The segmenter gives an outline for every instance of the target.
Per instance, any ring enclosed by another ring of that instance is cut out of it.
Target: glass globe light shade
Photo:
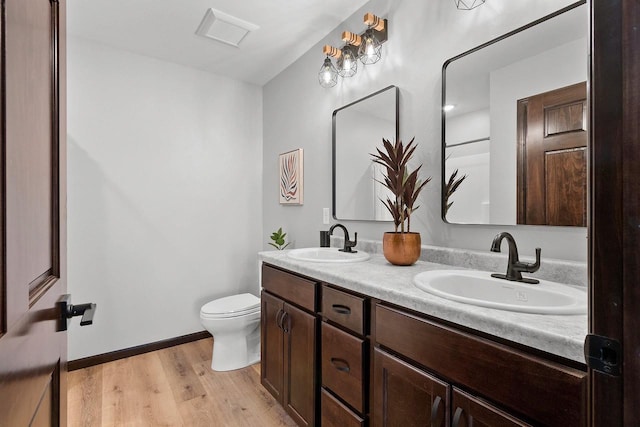
[[[328,56],[324,61],[322,66],[318,75],[319,82],[321,86],[325,88],[329,88],[335,86],[337,82],[338,73],[331,60]]]
[[[342,50],[342,54],[337,62],[338,68],[337,73],[342,77],[351,77],[357,73],[357,58],[353,48],[352,50],[349,46],[345,46]]]
[[[381,59],[381,44],[376,38],[372,29],[370,27],[365,33],[362,38],[362,41],[359,50],[358,54],[360,59],[362,63],[366,65],[373,64],[377,62]]]

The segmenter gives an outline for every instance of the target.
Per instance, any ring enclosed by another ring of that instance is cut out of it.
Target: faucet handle
[[[355,232],[354,235],[354,241],[350,242],[349,241],[349,246],[354,247],[357,245],[357,232]]]
[[[354,235],[354,241],[350,241],[345,238],[344,247],[343,251],[346,252],[353,253],[357,253],[357,251],[350,250],[357,245],[357,232],[355,232]]]
[[[536,259],[535,263],[522,263],[521,270],[530,273],[536,272],[540,268],[541,252],[541,248],[537,248],[535,249],[536,253]]]
[[[515,270],[520,274],[520,272],[534,273],[539,270],[541,264],[540,260],[541,252],[541,248],[536,248],[536,259],[535,263],[525,263],[519,262],[514,265],[513,268]],[[538,284],[539,280],[531,278],[523,278],[521,277],[518,281],[525,283],[532,284]]]

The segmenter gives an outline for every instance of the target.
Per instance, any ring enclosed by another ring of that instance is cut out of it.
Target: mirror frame
[[[441,121],[441,218],[444,223],[455,225],[488,226],[505,226],[500,224],[463,224],[448,222],[445,215],[446,211],[445,201],[446,187],[446,171],[445,167],[446,155],[446,116],[444,109],[446,102],[446,70],[449,64],[454,61],[498,42],[553,18],[578,7],[586,4],[588,0],[580,0],[554,12],[491,40],[453,57],[445,61],[442,68]],[[524,226],[516,224],[515,226]]]
[[[390,85],[386,87],[348,104],[341,107],[333,111],[332,116],[332,215],[333,219],[338,220],[368,221],[371,222],[391,222],[391,220],[360,219],[354,218],[346,219],[337,217],[336,206],[336,116],[338,112],[382,93],[391,89],[395,89],[395,137],[396,141],[399,140],[399,131],[400,127],[399,112],[399,88],[395,85]]]

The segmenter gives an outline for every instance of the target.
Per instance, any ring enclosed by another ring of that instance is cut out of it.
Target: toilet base
[[[260,360],[260,328],[259,324],[254,331],[245,337],[240,338],[236,335],[230,335],[214,336],[211,369],[219,372],[241,369],[259,362]]]

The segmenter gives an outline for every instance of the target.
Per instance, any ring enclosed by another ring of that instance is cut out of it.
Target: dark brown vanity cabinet
[[[574,368],[522,349],[424,315],[358,294],[265,264],[262,270],[262,335],[261,382],[300,426],[347,427],[417,426],[442,427],[580,426],[586,426],[587,371]]]
[[[306,279],[272,267],[264,265],[262,271],[262,286],[263,284],[261,315],[261,383],[278,401],[292,418],[301,426],[314,426],[316,419],[316,340],[317,321],[315,313],[316,297],[316,282]]]
[[[366,336],[367,327],[368,299],[338,290],[327,285],[322,285],[322,312],[323,321],[321,325],[321,423],[322,427],[333,426],[365,426],[368,398],[368,381],[369,373],[368,356],[369,342]]]
[[[373,333],[375,344],[373,397],[373,426],[400,425],[393,420],[406,420],[402,425],[412,425],[410,414],[422,420],[415,425],[462,427],[467,426],[524,426],[531,425],[564,426],[586,426],[585,402],[587,373],[527,353],[459,330],[385,304],[375,304]]]

